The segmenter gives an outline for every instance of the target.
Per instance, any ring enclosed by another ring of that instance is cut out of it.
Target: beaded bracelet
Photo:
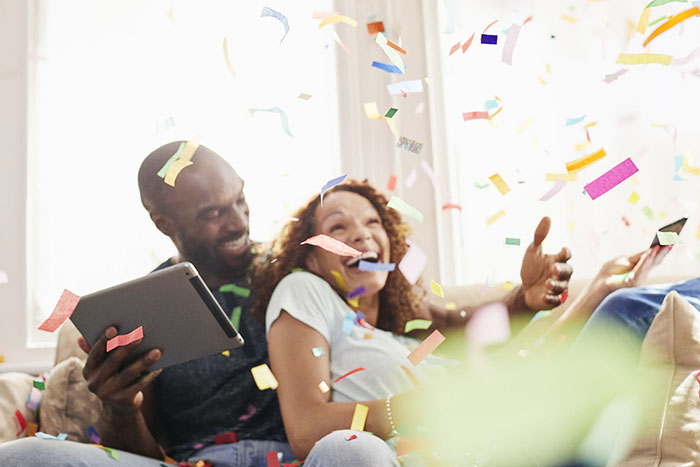
[[[386,397],[386,411],[388,420],[391,428],[390,437],[398,436],[399,434],[397,430],[392,416],[391,407],[391,398],[394,395],[390,394]]]

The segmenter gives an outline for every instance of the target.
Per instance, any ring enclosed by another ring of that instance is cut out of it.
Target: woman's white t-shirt
[[[452,362],[431,355],[415,367],[405,358],[420,341],[368,326],[357,325],[356,314],[325,280],[309,272],[294,272],[281,280],[272,294],[266,313],[266,330],[268,334],[271,326],[283,310],[293,317],[318,331],[328,341],[331,376],[332,381],[354,369],[361,367],[366,368],[331,385],[331,401],[358,401],[378,399],[412,389],[414,385],[402,366],[409,371],[422,383],[444,374],[444,365]],[[300,342],[298,351],[312,353],[311,346]]]

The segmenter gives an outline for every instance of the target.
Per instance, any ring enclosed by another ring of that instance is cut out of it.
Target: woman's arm
[[[330,402],[330,392],[322,393],[318,386],[322,380],[331,387],[330,367],[328,342],[320,333],[282,310],[279,317],[271,326],[268,337],[269,354],[272,370],[279,383],[277,391],[285,428],[290,445],[296,457],[302,459],[306,457],[316,441],[335,430],[349,429],[355,408],[356,402]],[[384,439],[388,437],[391,431],[386,413],[385,399],[359,402],[369,407],[365,429]],[[312,347],[320,347],[324,349],[323,356],[315,357],[312,353]]]

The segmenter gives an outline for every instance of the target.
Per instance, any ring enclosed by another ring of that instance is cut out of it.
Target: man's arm
[[[103,404],[103,411],[96,427],[103,444],[107,446],[158,459],[163,459],[158,445],[146,422],[146,417],[155,422],[152,383],[162,370],[144,374],[145,370],[162,355],[159,349],[153,349],[121,371],[119,369],[122,363],[140,343],[141,339],[126,346],[116,348],[107,354],[105,341],[117,335],[117,329],[109,326],[91,349],[83,338],[79,338],[79,346],[89,354],[82,373],[88,383],[88,388],[99,397]]]

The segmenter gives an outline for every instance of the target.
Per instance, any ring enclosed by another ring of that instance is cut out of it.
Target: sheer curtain
[[[613,2],[580,0],[571,2],[450,0],[437,2],[440,31],[441,81],[444,88],[449,171],[453,178],[452,195],[463,207],[454,228],[461,230],[461,259],[456,270],[459,283],[518,281],[519,264],[539,218],[545,214],[553,218],[552,230],[544,250],[555,251],[567,244],[574,253],[572,261],[578,277],[592,277],[604,260],[648,248],[657,229],[685,215],[690,218],[681,236],[683,244],[676,248],[657,271],[658,275],[696,274],[700,267],[699,221],[700,177],[674,168],[684,154],[691,166],[700,167],[700,132],[696,130],[700,95],[700,59],[679,66],[615,64],[619,53],[644,53],[643,41],[661,22],[647,28],[645,34],[634,31],[647,2],[630,0]],[[671,55],[678,59],[689,56],[700,43],[700,19],[693,18],[657,37],[648,47],[648,52]],[[638,173],[595,201],[582,192],[584,186],[628,157],[639,167]],[[576,180],[567,182],[563,189],[548,201],[540,200],[556,183],[545,179],[545,173],[566,174],[566,163],[603,148],[608,156],[578,172]],[[512,24],[521,26],[510,66],[502,62],[502,50]],[[649,22],[693,7],[690,3],[673,3],[652,9]],[[488,178],[498,173],[511,190],[503,196]],[[493,119],[464,121],[463,112],[488,111]],[[485,33],[498,36],[496,45],[482,44],[480,39],[488,25],[496,20]],[[610,83],[603,80],[622,69],[629,70]],[[489,225],[486,220],[503,209],[506,214]],[[506,237],[520,238],[520,246],[506,245]],[[474,32],[474,40],[464,53],[463,46]],[[584,116],[579,123],[566,123]]]
[[[29,250],[29,298],[28,329],[34,329],[51,311],[64,287],[80,295],[145,274],[175,252],[170,242],[152,224],[139,200],[136,177],[141,160],[152,150],[165,142],[201,135],[201,143],[215,150],[230,162],[245,181],[251,213],[251,237],[258,240],[270,239],[292,210],[321,188],[328,179],[338,176],[337,119],[333,27],[320,28],[311,13],[331,10],[331,0],[307,2],[259,1],[178,1],[36,0],[30,71]],[[287,16],[289,33],[279,19],[261,16],[264,5]],[[275,107],[285,111],[291,136],[286,133],[278,113],[249,111]],[[37,345],[50,344],[51,337],[35,331],[29,340]],[[227,41],[230,69],[224,57],[223,40]]]

